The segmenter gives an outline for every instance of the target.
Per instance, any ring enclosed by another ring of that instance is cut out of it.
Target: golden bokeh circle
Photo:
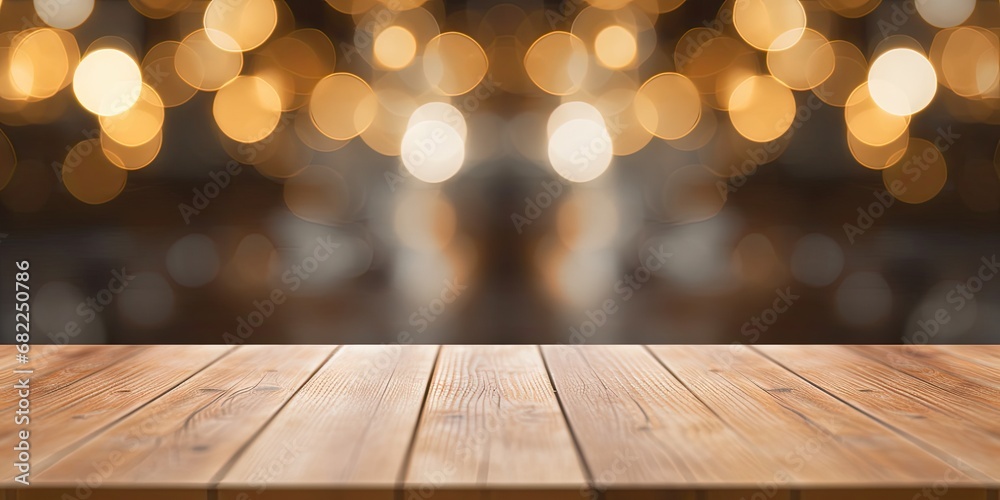
[[[795,97],[790,90],[773,76],[752,76],[741,82],[731,96],[728,108],[733,127],[744,137],[755,142],[769,142],[782,136],[793,123],[796,111]]]
[[[472,90],[487,74],[489,62],[485,53],[476,41],[467,35],[456,32],[445,32],[434,37],[426,44],[422,58],[424,74],[431,86],[444,95],[454,96],[464,94]]]
[[[767,66],[771,74],[788,87],[794,90],[808,90],[820,85],[833,74],[836,63],[836,55],[827,38],[817,31],[806,28],[798,42],[786,49],[767,52],[766,58]]]
[[[524,60],[524,66],[528,76],[537,87],[548,93],[556,95],[570,95],[580,90],[588,73],[589,57],[585,43],[578,37],[568,32],[556,31],[545,34],[536,40],[527,50]]]
[[[213,103],[213,115],[218,126],[225,135],[238,142],[251,143],[259,141],[273,132],[281,117],[281,101],[276,91],[264,79],[254,76],[239,76],[220,89],[216,94]]]
[[[103,132],[116,142],[126,147],[137,147],[150,141],[161,131],[165,116],[163,102],[155,90],[147,84],[143,84],[139,99],[126,111],[116,115],[98,117]]]
[[[75,39],[69,32],[47,28],[40,28],[22,32],[12,40],[9,56],[9,80],[18,91],[30,99],[44,99],[52,96],[67,86],[72,80],[72,76],[79,62],[79,49]]]
[[[183,80],[177,72],[175,64],[175,57],[180,46],[180,42],[172,41],[164,41],[151,48],[144,57],[141,64],[146,83],[155,90],[163,102],[164,107],[176,107],[188,101],[197,93],[197,89],[193,87]]]
[[[697,87],[686,77],[678,73],[662,73],[652,77],[643,84],[635,95],[635,113],[642,127],[657,137],[668,140],[675,140],[684,137],[694,129],[701,117],[702,105]]]
[[[221,49],[209,37],[205,29],[199,29],[186,36],[181,42],[174,57],[174,62],[177,73],[188,85],[203,91],[212,91],[220,89],[227,83],[238,76],[243,66],[243,56],[241,52],[234,52]],[[212,35],[218,38],[226,35],[218,33]]]
[[[735,0],[732,13],[733,23],[740,36],[750,45],[760,50],[784,50],[794,45],[801,37],[807,24],[806,13],[801,3],[797,0]]]
[[[873,146],[884,146],[896,140],[899,136],[907,131],[910,121],[910,117],[890,114],[877,105],[869,93],[868,84],[864,83],[851,94],[845,107],[845,120],[850,131],[858,140]]]
[[[102,130],[100,140],[103,151],[108,160],[119,168],[126,170],[137,170],[148,166],[158,155],[162,147],[162,130],[151,140],[137,146],[128,146],[118,143],[112,139]]]
[[[309,102],[310,115],[318,130],[328,137],[338,140],[350,139],[364,132],[372,123],[378,110],[378,99],[368,84],[358,76],[348,73],[334,73],[321,80],[316,84]]]
[[[822,82],[810,81],[812,92],[820,99],[827,104],[838,107],[844,107],[853,92],[867,80],[868,66],[867,61],[859,49],[851,43],[843,40],[836,40],[828,43],[835,57],[835,62],[833,70]]]
[[[935,197],[942,189],[946,183],[948,175],[946,162],[943,155],[933,143],[922,139],[911,139],[904,155],[897,163],[890,167],[882,170],[884,185],[895,198],[906,203],[917,204],[925,202]]]
[[[376,61],[384,67],[396,70],[406,67],[413,61],[416,54],[417,44],[415,37],[410,31],[401,26],[389,26],[377,34],[374,40],[373,51]]]
[[[81,105],[89,111],[100,116],[112,116],[125,112],[139,100],[143,88],[141,71],[136,61],[126,53],[116,49],[100,49],[90,52],[82,59],[76,69],[73,79],[73,91]]]
[[[606,67],[612,69],[620,69],[631,65],[634,61],[638,52],[637,39],[631,31],[621,25],[614,25],[603,28],[596,36],[594,42],[594,50],[597,60]]]
[[[231,52],[244,52],[259,47],[268,39],[275,29],[278,19],[278,11],[274,0],[211,0],[204,11],[203,22],[205,32],[210,41],[223,50]]]
[[[63,183],[70,194],[82,202],[93,205],[106,203],[112,200],[120,194],[124,188],[127,180],[127,171],[117,167],[105,156],[99,139],[90,139],[79,142],[69,151],[63,164],[61,173]]]

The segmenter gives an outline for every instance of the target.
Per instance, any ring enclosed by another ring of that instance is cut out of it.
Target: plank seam
[[[225,476],[253,443],[295,397],[333,357],[340,350],[342,346],[338,345],[325,357],[309,375],[292,393],[280,407],[258,428],[256,432],[247,439],[216,473],[209,479],[207,487],[209,494],[209,500],[215,500],[218,496],[218,487],[222,480]]]
[[[804,381],[870,419],[904,438],[943,462],[950,467],[955,468],[952,462],[956,460],[964,465],[966,470],[962,472],[972,472],[977,475],[976,479],[990,483],[995,482],[993,478],[958,458],[884,421],[822,387],[773,358],[755,346],[748,346],[753,350]]]
[[[210,367],[220,360],[236,350],[236,348],[232,348],[225,351],[221,354],[165,390],[139,405],[131,411],[85,436],[80,438],[54,453],[41,463],[35,466],[36,473],[44,471],[64,458],[81,448],[86,444],[118,424],[145,408],[153,402],[158,400],[198,374]],[[111,366],[118,364],[114,363]]]
[[[577,435],[570,421],[564,404],[555,383],[550,366],[543,350],[539,344],[537,348],[547,375],[552,390],[555,396],[568,431],[569,431],[580,466],[586,476],[588,486],[591,491],[596,493],[595,500],[604,500],[606,495],[605,491],[599,490],[596,483],[593,473],[583,454],[581,445]]]
[[[947,387],[938,384],[932,381],[904,371],[894,366],[890,363],[866,349],[867,346],[856,346],[850,345],[845,347],[851,351],[885,367],[896,372],[914,379],[921,383],[928,385],[956,397],[964,399],[969,399],[960,393],[958,393]],[[946,369],[915,359],[911,359],[911,362],[916,363],[929,368],[936,372],[940,372],[974,385],[983,386],[982,384]],[[978,404],[978,402],[970,401],[972,403]]]
[[[430,389],[439,365],[441,353],[444,346],[438,345],[436,349],[434,360],[425,387],[424,393],[418,413],[418,417],[415,423],[397,476],[395,490],[393,497],[397,500],[403,500],[405,496],[404,490],[405,486],[406,476],[411,466],[418,432],[424,419],[425,411],[430,394]]]

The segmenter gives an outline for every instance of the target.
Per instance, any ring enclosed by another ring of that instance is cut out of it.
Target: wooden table
[[[1000,347],[756,346],[246,346],[35,346],[28,365],[15,365],[13,347],[3,346],[1,430],[6,499],[73,499],[210,500],[373,498],[414,500],[465,498],[567,499],[618,498],[716,500],[731,499],[996,499],[1000,481]],[[30,416],[31,486],[19,489],[13,479],[15,368],[31,368]]]

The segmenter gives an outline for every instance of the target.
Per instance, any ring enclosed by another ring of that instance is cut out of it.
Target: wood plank
[[[780,465],[775,471],[775,485],[785,489],[804,484],[814,487],[842,484],[847,477],[853,482],[889,486],[922,484],[928,477],[941,476],[952,467],[859,412],[818,389],[753,350],[722,345],[676,346],[649,346],[662,363],[760,454],[768,461]],[[973,484],[973,479],[955,470],[957,478]]]
[[[608,491],[608,499],[615,493],[626,494],[631,489],[676,490],[678,495],[723,484],[730,488],[753,488],[773,480],[778,464],[762,460],[755,450],[674,377],[642,346],[617,345],[613,346],[544,346],[543,351],[567,417],[598,491]]]
[[[432,492],[436,498],[466,498],[473,491],[484,492],[491,498],[509,497],[526,498],[580,498],[581,491],[586,491],[586,481],[573,440],[554,393],[540,351],[536,346],[506,345],[502,346],[443,346],[415,439],[405,486],[410,495]]]
[[[890,426],[967,475],[980,480],[1000,481],[1000,461],[996,458],[1000,446],[1000,411],[914,378],[843,346],[773,346],[755,346],[759,351],[827,392]],[[937,477],[928,480],[944,480]]]
[[[948,345],[946,346],[924,346],[925,348],[932,349],[945,350],[952,355],[964,358],[981,366],[995,368],[1000,367],[1000,345]]]
[[[81,346],[61,346],[57,353],[48,357],[46,362],[36,367],[31,362],[27,365],[35,371],[29,375],[19,374],[9,371],[0,373],[0,405],[0,414],[5,413],[15,408],[17,399],[14,384],[19,378],[30,377],[32,386],[30,395],[33,400],[70,386],[114,364],[122,362],[149,348],[148,346],[133,346],[129,345],[115,346],[79,345]]]
[[[434,346],[352,346],[339,349],[283,408],[223,476],[218,486],[220,500],[297,500],[317,498],[392,498],[416,425],[438,348]]]
[[[849,348],[883,364],[942,389],[985,405],[1000,408],[1000,367],[983,367],[947,352],[918,346],[850,346]]]
[[[71,485],[95,471],[94,463],[105,464],[107,469],[101,471],[101,487],[123,488],[145,485],[168,484],[172,487],[207,493],[213,478],[234,456],[277,412],[333,351],[334,346],[277,346],[249,345],[238,349],[114,425],[37,475],[35,481],[36,487],[54,487]]]
[[[111,424],[171,389],[227,352],[231,346],[162,346],[144,350],[137,355],[65,386],[60,390],[52,391],[32,399],[32,419],[30,423],[33,471],[37,474],[57,459],[59,454],[69,450]],[[0,443],[14,443],[15,428],[4,420],[0,432]],[[6,486],[12,486],[13,473],[9,471],[3,475]]]

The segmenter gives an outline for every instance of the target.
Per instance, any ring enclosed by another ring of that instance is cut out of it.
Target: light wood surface
[[[50,348],[36,366],[0,362],[0,406],[11,417],[17,404],[14,369],[31,368],[31,487],[19,488],[8,465],[0,499],[175,500],[411,500],[490,499],[767,500],[899,499],[997,500],[1000,487],[1000,347],[992,346],[360,346],[247,346],[62,346]],[[19,426],[7,417],[0,420],[0,446],[11,451]],[[14,358],[13,346],[2,346],[0,359]]]

